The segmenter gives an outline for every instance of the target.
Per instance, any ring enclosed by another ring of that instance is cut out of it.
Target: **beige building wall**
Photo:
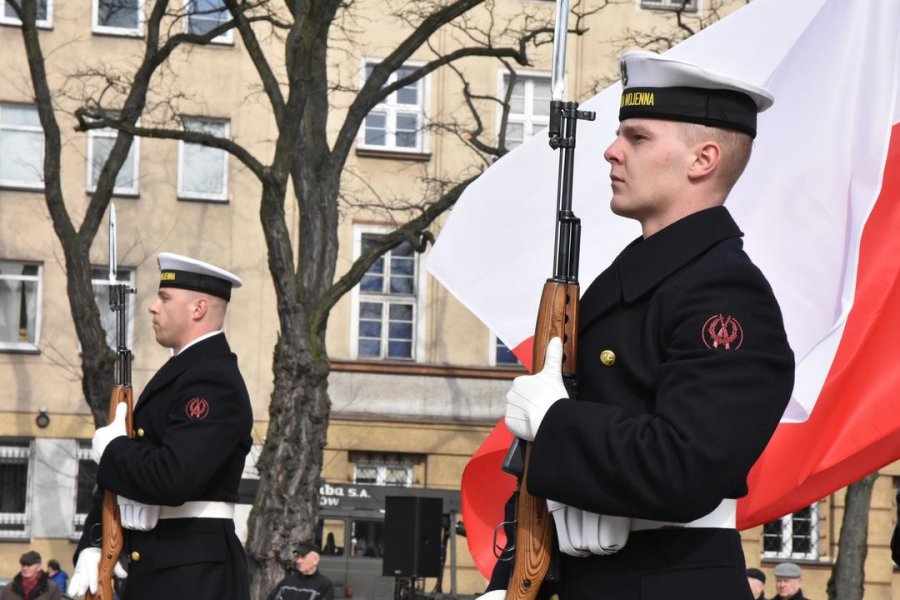
[[[493,338],[490,332],[424,270],[427,254],[420,259],[418,346],[414,362],[354,360],[353,295],[341,299],[330,315],[327,344],[334,365],[329,385],[333,406],[323,473],[325,482],[348,483],[353,480],[355,456],[414,456],[412,486],[456,490],[465,463],[503,412],[503,397],[515,370],[492,367]],[[0,444],[16,439],[31,442],[28,539],[0,539],[0,577],[16,573],[19,554],[34,547],[46,558],[57,557],[71,573],[77,440],[89,440],[94,428],[81,393],[79,350],[66,299],[63,257],[41,192],[0,187],[0,259],[41,264],[40,333],[35,349],[0,352]],[[171,140],[142,139],[139,143],[139,196],[117,198],[120,266],[134,269],[137,292],[133,313],[134,384],[138,392],[169,355],[154,343],[146,308],[157,287],[156,253],[170,250],[224,265],[242,276],[246,285],[235,293],[225,327],[250,390],[255,418],[254,442],[263,443],[272,384],[271,358],[278,327],[259,216],[259,184],[234,158],[229,158],[226,202],[203,202],[178,199],[179,145]],[[276,129],[243,46],[239,39],[232,43],[177,51],[168,70],[154,81],[155,94],[141,123],[150,126],[167,120],[170,108],[157,102],[167,95],[178,95],[175,110],[181,114],[229,119],[230,136],[261,157],[269,156]],[[419,201],[429,192],[422,180],[449,180],[476,173],[483,164],[457,137],[430,131],[425,152],[418,156],[354,151],[344,177],[345,190],[364,200]],[[53,26],[40,32],[52,88],[77,94],[78,86],[72,75],[96,63],[127,72],[137,63],[143,39],[91,34],[91,12],[85,4],[53,0]],[[586,19],[587,35],[569,37],[568,68],[571,97],[585,99],[616,77],[616,58],[632,28],[644,32],[671,28],[669,12],[643,9],[636,0],[607,6]],[[330,49],[332,79],[348,90],[360,85],[364,60],[383,58],[408,31],[389,18],[383,2],[355,3],[362,26],[351,42],[337,33]],[[895,464],[884,471],[873,494],[866,599],[900,599],[900,579],[890,560],[889,541],[896,515],[894,479],[900,472]],[[76,100],[59,94],[57,115],[63,134],[62,183],[68,209],[77,227],[89,199],[86,190],[87,135],[74,131]],[[19,28],[0,24],[0,103],[30,103],[32,98]],[[823,599],[841,524],[843,494],[822,500],[819,527],[821,558],[804,566],[808,596]],[[467,119],[459,77],[443,68],[429,75],[424,88],[428,118],[436,123]],[[405,221],[409,213],[343,206],[338,277],[352,264],[358,231]],[[477,95],[499,94],[504,70],[494,61],[467,59],[459,65]],[[553,3],[536,0],[498,0],[495,24],[515,21],[525,14],[552,17]],[[476,593],[485,584],[460,537],[458,544],[460,592]],[[762,560],[762,529],[742,533],[748,564],[760,564],[772,578],[773,561]],[[335,137],[352,93],[334,91],[328,130]],[[544,44],[521,74],[549,76],[550,46]],[[466,40],[461,31],[447,30],[431,41],[440,52],[456,49]],[[745,3],[738,0],[698,0],[705,19],[712,5],[725,13]],[[99,268],[108,263],[105,228],[95,242],[91,258]],[[482,101],[479,106],[491,142],[497,125],[496,108]],[[41,405],[47,408],[51,424],[41,429],[34,422]],[[278,39],[265,37],[265,49],[279,61]],[[602,162],[601,149],[586,149],[581,160]],[[289,222],[296,222],[297,203],[286,203]],[[603,1],[587,0],[586,9],[599,8]]]

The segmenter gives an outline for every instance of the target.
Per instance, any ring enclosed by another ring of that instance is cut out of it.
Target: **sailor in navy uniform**
[[[740,537],[735,528],[736,499],[747,493],[747,474],[774,432],[792,393],[794,362],[778,304],[765,277],[742,250],[741,231],[722,204],[749,159],[757,114],[774,102],[767,90],[691,64],[640,51],[627,53],[622,60],[623,91],[618,135],[603,155],[611,165],[612,211],[640,222],[643,231],[588,288],[582,298],[577,369],[577,398],[569,398],[560,375],[562,348],[558,338],[550,342],[543,372],[518,378],[507,396],[506,425],[515,435],[533,443],[527,481],[529,493],[548,500],[559,547],[558,579],[542,585],[540,597],[573,600],[612,598],[619,600],[685,600],[703,597],[751,600]],[[499,562],[486,596],[503,598],[510,566]]]
[[[192,599],[249,600],[249,578],[245,553],[235,533],[233,514],[245,458],[251,447],[252,412],[247,389],[222,329],[232,288],[241,286],[241,279],[224,269],[177,254],[159,254],[160,287],[149,308],[157,343],[172,349],[173,355],[149,381],[133,408],[134,439],[125,436],[125,410],[118,411],[112,423],[95,431],[91,452],[98,463],[98,487],[116,492],[126,539],[122,556],[127,559],[127,577],[123,600]],[[101,522],[101,502],[95,502],[76,552],[76,569],[69,587],[69,595],[81,595],[96,582]]]

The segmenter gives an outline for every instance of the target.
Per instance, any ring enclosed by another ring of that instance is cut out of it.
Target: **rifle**
[[[115,382],[110,399],[108,413],[108,421],[112,421],[115,415],[117,405],[122,401],[127,405],[126,430],[128,437],[133,437],[133,391],[131,383],[131,366],[132,354],[127,345],[127,302],[128,294],[136,292],[127,283],[119,282],[117,274],[116,235],[116,218],[115,207],[111,203],[109,226],[109,272],[110,308],[116,316],[116,336],[117,350],[115,372]],[[86,600],[114,600],[114,595],[112,581],[114,568],[123,547],[123,530],[119,513],[116,493],[105,489],[102,512],[102,535],[98,590],[97,594],[86,593]]]
[[[568,15],[568,0],[557,0],[552,73],[549,134],[549,145],[555,150],[560,150],[553,274],[544,285],[540,302],[533,344],[532,373],[539,372],[543,367],[547,345],[553,337],[561,337],[563,344],[562,374],[569,390],[573,389],[576,366],[579,298],[578,270],[581,226],[580,220],[572,210],[572,195],[576,126],[579,119],[592,121],[596,117],[592,111],[579,111],[577,102],[562,100],[565,90],[565,56]],[[503,469],[519,476],[516,506],[515,560],[506,595],[506,600],[534,600],[549,571],[553,540],[550,516],[544,499],[532,496],[527,490],[527,471],[532,448],[517,438],[507,454]],[[513,464],[523,448],[524,459],[519,466]]]

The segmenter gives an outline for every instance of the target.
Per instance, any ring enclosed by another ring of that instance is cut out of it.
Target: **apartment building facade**
[[[43,139],[13,0],[0,0],[0,211],[0,501],[0,577],[15,574],[19,555],[31,547],[68,565],[88,507],[93,472],[89,449],[93,423],[80,386],[80,351],[66,297],[65,263],[44,201]],[[426,273],[427,256],[404,244],[388,252],[331,311],[327,333],[332,409],[323,473],[324,482],[456,490],[465,463],[503,413],[503,397],[511,379],[523,370],[502,342]],[[278,335],[275,295],[267,266],[265,241],[259,220],[259,182],[223,150],[170,140],[137,137],[116,183],[120,277],[138,290],[129,303],[128,341],[134,352],[133,382],[138,392],[169,355],[155,344],[146,311],[157,285],[156,253],[163,251],[182,253],[226,266],[245,280],[230,305],[226,330],[249,388],[255,417],[254,448],[245,471],[246,480],[256,479],[254,460],[266,435],[268,401],[272,391],[272,351]],[[394,227],[401,213],[390,207],[426,196],[430,183],[450,180],[483,167],[449,125],[467,118],[460,77],[450,69],[440,69],[391,95],[366,117],[346,167],[337,276],[341,276],[365,248]],[[60,167],[67,208],[78,223],[116,136],[112,130],[76,131],[74,117],[88,72],[126,72],[140,60],[150,0],[92,0],[89,6],[61,0],[37,0],[40,35],[64,141]],[[183,127],[232,139],[266,157],[277,134],[242,39],[230,31],[212,42],[173,54],[167,73],[156,80],[158,105],[176,108]],[[610,4],[587,0],[586,34],[570,37],[568,69],[570,96],[584,99],[616,77],[616,56],[633,31],[672,32],[674,12],[682,0],[631,0]],[[842,492],[803,511],[743,534],[749,563],[769,570],[781,559],[797,560],[806,566],[808,595],[822,598],[834,558],[843,508]],[[354,92],[370,71],[410,30],[387,1],[355,2],[353,21],[335,29],[330,78],[335,83],[328,126],[332,136]],[[900,582],[889,557],[900,468],[883,470],[873,497],[866,598],[900,598]],[[532,51],[533,65],[516,69],[504,142],[511,148],[546,126],[549,95],[549,44]],[[221,0],[178,0],[170,31],[206,32],[226,20]],[[501,96],[510,84],[509,71],[497,61],[468,59],[458,65],[475,94]],[[92,248],[96,300],[113,334],[106,298],[107,244],[102,233]],[[499,21],[527,13],[552,18],[553,3],[540,0],[497,0],[492,7]],[[457,544],[459,592],[474,593],[484,586],[461,539]],[[686,18],[699,19],[741,7],[740,1],[688,0]],[[495,141],[501,122],[499,105],[485,102],[481,114],[483,125]],[[458,36],[442,32],[429,43],[440,53],[457,48]],[[602,162],[601,149],[583,149],[578,160],[587,168]],[[403,68],[413,69],[430,57],[424,51]],[[270,36],[266,52],[278,55],[278,36]],[[297,205],[289,202],[285,209],[296,218]]]

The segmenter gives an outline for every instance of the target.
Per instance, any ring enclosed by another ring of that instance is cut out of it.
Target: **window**
[[[0,350],[36,350],[39,337],[41,296],[41,269],[40,265],[0,260]]]
[[[89,192],[95,191],[97,182],[101,171],[107,160],[115,142],[118,132],[110,127],[97,130],[89,130],[88,135],[87,188]],[[125,160],[116,178],[113,193],[121,195],[130,195],[134,196],[138,194],[138,162],[140,138],[134,137]]]
[[[404,453],[390,453],[359,451],[350,451],[350,461],[353,465],[353,483],[393,487],[411,487],[413,482],[415,464],[424,462],[424,456]]]
[[[763,556],[773,558],[798,559],[807,559],[814,560],[818,559],[818,504],[814,504],[806,508],[764,525],[763,538]]]
[[[349,556],[357,558],[382,558],[384,547],[384,521],[355,519],[350,521],[350,541]]]
[[[109,300],[110,288],[108,274],[108,269],[92,269],[92,285],[94,298],[100,312],[101,323],[106,334],[107,344],[113,351],[117,350],[116,329],[116,314],[111,310]],[[126,343],[129,348],[133,348],[134,294],[126,294],[127,305],[126,310]],[[117,273],[117,281],[133,288],[133,270],[118,268]]]
[[[345,544],[345,535],[346,525],[344,520],[331,518],[329,519],[320,519],[316,531],[316,542],[320,549],[320,555],[325,556],[339,556],[343,555]]]
[[[422,153],[426,151],[426,142],[424,129],[425,117],[425,79],[423,78],[393,92],[366,116],[359,145],[362,148],[394,151]],[[387,84],[391,84],[410,75],[416,69],[413,67],[402,67],[389,77]],[[376,63],[367,63],[365,67],[366,79],[370,75]]]
[[[75,511],[73,526],[73,538],[79,538],[82,533],[87,514],[91,509],[93,502],[93,493],[96,482],[97,470],[97,465],[93,460],[91,454],[91,441],[79,441],[76,456],[78,466],[76,486]]]
[[[30,486],[32,449],[30,442],[0,441],[0,539],[30,539]]]
[[[410,360],[415,358],[417,295],[417,258],[415,250],[408,242],[404,242],[375,261],[362,278],[358,287],[358,301],[356,305],[356,358]],[[362,232],[359,240],[361,251],[357,255],[369,251],[379,240],[379,234]]]
[[[551,97],[551,81],[549,77],[544,75],[534,75],[516,74],[510,99],[510,104],[505,143],[506,148],[511,150],[519,145],[549,124],[549,108]],[[509,73],[503,73],[501,96],[504,97],[509,84]]]
[[[116,35],[143,36],[143,0],[93,0],[93,8],[92,29],[96,32]]]
[[[640,4],[641,8],[656,10],[683,10],[693,12],[697,12],[697,0],[640,0]]]
[[[506,367],[521,366],[517,358],[513,353],[500,339],[501,338],[492,335],[493,345],[492,366],[501,366]]]
[[[225,7],[223,0],[188,0],[187,5],[188,16],[186,30],[190,33],[202,36],[231,19],[231,15]],[[233,29],[213,38],[212,43],[233,43]]]
[[[227,200],[228,158],[226,151],[193,143],[180,142],[179,152],[178,194],[179,198],[223,201]],[[229,124],[226,120],[202,118],[194,118],[184,117],[183,122],[185,130],[200,132],[226,139],[229,135]]]
[[[43,189],[43,170],[44,138],[36,107],[31,105],[0,103],[0,185],[39,189]]]
[[[17,7],[22,7],[22,0],[0,0],[0,7],[2,7],[2,11],[0,11],[0,23],[21,25],[21,21],[18,16],[12,5],[15,1]],[[36,25],[41,28],[50,28],[52,25],[52,2],[49,0],[36,0],[36,7],[37,11],[36,18]]]

